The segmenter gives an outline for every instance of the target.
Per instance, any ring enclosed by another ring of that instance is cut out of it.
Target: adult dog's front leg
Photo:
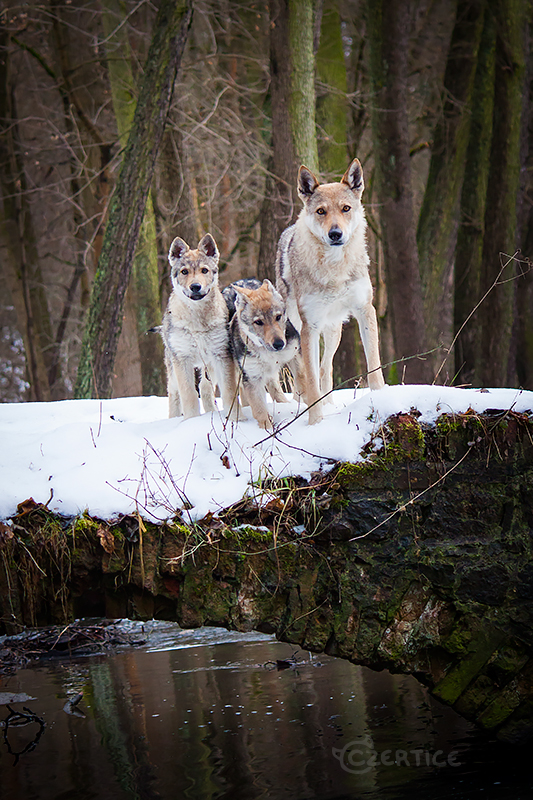
[[[374,306],[370,302],[367,306],[357,312],[356,317],[358,323],[366,359],[368,375],[368,384],[370,388],[375,390],[382,388],[385,384],[382,371],[379,350],[379,343],[377,317]]]
[[[201,372],[201,378],[199,388],[204,412],[209,413],[216,411],[215,393],[213,385],[204,367]]]
[[[320,389],[322,396],[327,395],[326,402],[334,402],[331,393],[333,386],[333,358],[339,346],[342,334],[342,323],[328,326],[322,332],[324,347],[320,367]]]
[[[309,424],[315,424],[321,421],[323,418],[320,399],[319,374],[319,334],[318,330],[309,326],[306,320],[302,319],[301,346],[303,366],[305,374],[305,398],[309,408]]]

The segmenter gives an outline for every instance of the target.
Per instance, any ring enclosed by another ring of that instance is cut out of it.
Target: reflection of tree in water
[[[318,797],[322,788],[330,784],[335,763],[330,749],[340,734],[335,712],[342,710],[345,701],[331,702],[331,694],[337,695],[340,683],[346,693],[355,695],[353,726],[348,732],[352,734],[365,725],[365,702],[361,689],[360,670],[345,662],[335,664],[334,686],[319,662],[298,651],[298,669],[269,670],[269,659],[284,653],[279,643],[254,648],[254,657],[259,657],[261,663],[248,664],[250,651],[234,643],[230,646],[222,645],[172,652],[171,659],[176,701],[176,721],[181,739],[172,768],[176,796],[195,798],[229,797],[234,798],[285,797]],[[373,776],[357,776],[357,787],[366,790],[376,787]],[[353,782],[353,777],[340,773],[341,784]]]
[[[118,681],[113,681],[112,668],[114,661],[110,660],[90,667],[90,679],[96,727],[102,738],[102,744],[107,751],[118,781],[129,797],[135,800],[153,800],[162,796],[151,786],[155,780],[154,772],[147,755],[146,738],[135,723],[132,706],[131,697],[124,697],[125,686],[118,687]]]
[[[438,778],[433,769],[373,763],[360,774],[346,769],[337,754],[363,748],[357,759],[396,750],[450,751],[458,735],[462,738],[470,726],[448,709],[440,708],[412,677],[372,672],[339,659],[310,655],[287,644],[269,641],[220,642],[221,632],[207,629],[188,636],[178,631],[175,649],[156,651],[130,650],[101,659],[58,665],[42,670],[22,670],[19,675],[20,689],[38,691],[43,704],[37,709],[47,723],[46,734],[30,757],[20,756],[30,737],[34,742],[35,724],[20,732],[26,737],[19,747],[14,726],[7,725],[11,751],[3,747],[4,766],[20,753],[19,765],[2,773],[2,798],[55,797],[97,798],[101,800],[235,800],[354,797],[396,788],[403,791],[413,780]],[[83,689],[85,720],[71,714]],[[269,662],[285,664],[292,660],[293,667],[269,670]],[[3,701],[22,704],[34,699],[27,695]],[[173,646],[165,637],[164,648]]]

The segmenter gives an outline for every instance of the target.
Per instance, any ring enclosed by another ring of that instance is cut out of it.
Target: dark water
[[[452,712],[436,703],[413,678],[373,672],[338,659],[311,655],[259,634],[237,634],[215,629],[184,631],[165,623],[144,626],[151,633],[147,647],[73,661],[52,661],[1,679],[0,692],[25,692],[34,699],[11,706],[18,712],[25,706],[46,723],[35,747],[16,757],[42,730],[36,720],[21,728],[8,726],[8,742],[0,729],[0,800],[123,800],[136,798],[254,800],[259,797],[286,800],[328,799],[479,798],[524,800],[533,798],[529,748],[513,748],[484,737]],[[77,707],[85,717],[65,713],[65,701],[81,691],[84,697]],[[279,671],[272,662],[294,657],[297,664]],[[0,705],[0,720],[5,720],[9,709]]]

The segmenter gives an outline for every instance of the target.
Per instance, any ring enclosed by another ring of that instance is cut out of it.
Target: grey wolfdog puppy
[[[286,303],[269,280],[261,281],[251,278],[237,281],[224,289],[223,294],[230,310],[230,347],[242,380],[243,403],[250,405],[253,415],[260,427],[266,429],[272,426],[273,420],[268,412],[265,400],[265,388],[275,402],[287,402],[279,381],[280,370],[289,364],[297,384],[302,381],[299,355],[300,345],[299,335],[287,316]]]

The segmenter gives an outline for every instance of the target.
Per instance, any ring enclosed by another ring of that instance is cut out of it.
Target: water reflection
[[[477,797],[484,788],[490,798],[530,798],[532,785],[519,752],[484,739],[454,713],[436,704],[413,678],[370,671],[327,656],[314,657],[260,634],[237,634],[219,630],[180,631],[173,625],[162,623],[154,625],[147,647],[73,662],[52,662],[3,678],[1,692],[25,692],[36,700],[27,703],[31,711],[47,722],[37,747],[14,763],[6,745],[1,745],[1,800],[108,800],[136,799],[252,800],[263,798],[301,800],[315,798],[404,798]],[[85,717],[65,712],[65,703],[82,691],[84,697],[76,707]],[[293,660],[291,668],[274,669],[276,660]],[[23,748],[23,727],[19,744],[10,738],[11,751]],[[8,708],[0,706],[0,719],[7,718]]]

